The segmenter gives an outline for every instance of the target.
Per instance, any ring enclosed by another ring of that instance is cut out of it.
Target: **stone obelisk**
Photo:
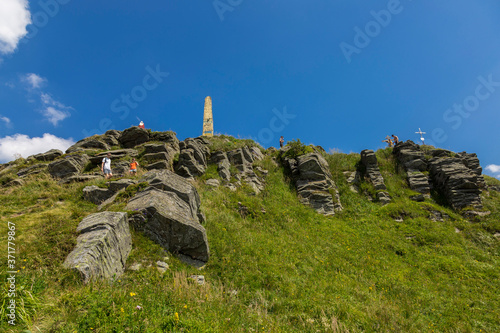
[[[203,132],[202,136],[206,136],[210,137],[213,136],[213,124],[212,105],[212,101],[210,96],[205,97],[204,113],[203,128]]]

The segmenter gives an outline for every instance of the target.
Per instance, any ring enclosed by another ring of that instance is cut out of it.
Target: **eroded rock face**
[[[222,151],[219,151],[212,154],[210,159],[210,163],[218,165],[217,166],[217,170],[220,177],[225,181],[230,181],[231,176],[230,171],[230,163],[226,153]]]
[[[339,194],[335,184],[332,179],[327,162],[319,153],[310,153],[298,157],[297,159],[285,158],[283,162],[285,166],[289,171],[296,186],[300,202],[311,207],[319,213],[326,216],[334,215],[335,211],[339,211],[343,209],[340,200]]]
[[[434,186],[440,193],[444,195],[449,204],[455,209],[460,209],[466,207],[482,208],[482,204],[480,196],[481,191],[479,186],[480,180],[478,175],[466,166],[464,164],[462,159],[458,157],[436,157],[429,160],[430,173]]]
[[[407,180],[411,189],[424,195],[424,197],[429,198],[432,187],[429,177],[423,173],[428,167],[428,162],[419,146],[414,143],[410,140],[400,143],[394,148],[393,152],[401,165],[403,166],[407,173]],[[451,152],[439,149],[440,150],[431,151],[431,154],[437,156],[448,156]]]
[[[385,185],[383,177],[380,172],[376,156],[373,150],[367,150],[369,149],[361,151],[361,162],[365,168],[364,176],[372,183],[374,187],[377,191],[377,198],[381,203],[386,204],[391,201],[389,194]]]
[[[131,221],[138,230],[142,230],[148,237],[172,253],[188,256],[192,259],[203,262],[207,262],[209,258],[209,247],[205,229],[197,220],[197,218],[192,209],[187,202],[179,197],[176,193],[163,191],[153,187],[150,187],[144,191],[139,193],[129,201],[125,209],[130,210],[135,210],[140,212],[139,216],[132,218]]]
[[[113,196],[114,192],[109,189],[101,188],[95,185],[91,185],[93,186],[86,186],[83,190],[83,195],[86,200],[98,205]]]
[[[469,168],[472,172],[478,176],[477,181],[478,186],[481,188],[486,188],[486,184],[482,175],[482,168],[480,165],[480,163],[476,153],[470,153],[462,152],[457,154],[457,157],[461,159],[465,166]]]
[[[63,154],[63,152],[57,149],[52,149],[48,151],[47,152],[34,155],[32,157],[40,161],[52,161],[58,157],[62,156]]]
[[[99,138],[95,136],[92,137],[89,137],[81,140],[76,143],[70,147],[66,150],[66,154],[68,154],[79,151],[87,149],[92,149],[107,150],[111,147]]]
[[[92,174],[94,175],[80,174],[76,174],[71,176],[66,177],[58,182],[60,184],[67,184],[79,182],[86,182],[94,180],[98,180],[103,178],[103,176],[99,174],[100,175]]]
[[[124,271],[126,261],[131,249],[131,236],[126,213],[120,212],[102,212],[87,216],[78,225],[77,230],[80,234],[77,239],[77,244],[74,250],[69,254],[64,263],[65,268],[75,269],[80,272],[83,280],[86,283],[93,279],[110,279],[119,277]]]
[[[187,203],[191,211],[191,214],[196,221],[200,222],[204,222],[205,218],[201,213],[200,208],[201,201],[196,188],[188,181],[182,177],[168,170],[163,170],[159,171],[153,170],[155,171],[150,171],[143,175],[140,181],[143,182],[147,182],[150,186],[163,191],[175,193],[179,198]]]
[[[189,178],[202,175],[205,173],[207,166],[207,157],[209,153],[208,142],[205,138],[201,137],[196,138],[188,138],[179,143],[180,151],[179,160],[174,171],[178,174],[184,177]]]
[[[240,172],[234,176],[239,180],[244,182],[251,187],[255,194],[259,194],[264,188],[264,183],[262,179],[255,174],[253,167],[253,163],[256,159],[262,157],[258,155],[253,153],[251,149],[247,147],[243,147],[229,152],[227,154],[228,159],[233,166]],[[226,163],[223,160],[222,163]]]
[[[124,148],[132,148],[136,146],[146,142],[150,140],[149,133],[148,131],[137,126],[133,126],[123,131],[117,139]]]
[[[47,170],[48,165],[46,164],[36,164],[29,167],[22,169],[17,172],[17,175],[21,178],[27,177],[27,176],[44,172]]]
[[[134,149],[121,149],[117,150],[112,150],[104,152],[99,153],[94,156],[89,158],[92,163],[100,166],[102,163],[103,158],[107,157],[107,153],[110,153],[112,162],[113,162],[113,159],[117,159],[126,157],[131,159],[133,157],[137,157],[138,155],[138,151]]]
[[[84,168],[89,161],[87,155],[83,154],[84,155],[78,155],[66,156],[65,158],[57,160],[53,162],[48,165],[48,170],[51,175],[56,178],[63,178],[77,174],[81,173]]]

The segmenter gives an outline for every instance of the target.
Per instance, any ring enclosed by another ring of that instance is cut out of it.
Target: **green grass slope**
[[[457,213],[430,200],[420,203],[408,199],[413,193],[406,184],[404,172],[398,171],[390,149],[377,151],[380,167],[393,202],[385,206],[369,201],[365,195],[351,192],[342,171],[355,170],[359,154],[341,154],[325,155],[339,189],[344,210],[333,217],[324,217],[298,202],[296,193],[283,171],[268,156],[257,164],[268,170],[265,190],[257,196],[249,195],[249,189],[242,188],[234,192],[222,187],[215,190],[197,180],[211,252],[210,262],[201,270],[185,265],[138,232],[133,231],[133,248],[126,265],[141,263],[144,269],[127,272],[114,282],[97,282],[82,286],[75,273],[62,269],[62,263],[76,243],[76,227],[84,216],[97,211],[97,206],[82,200],[82,184],[61,186],[47,176],[39,175],[22,187],[0,189],[0,241],[5,252],[1,259],[2,301],[0,332],[36,332],[500,332],[499,308],[500,242],[494,235],[500,233],[500,194],[494,191],[483,194],[484,205],[493,214],[473,223],[466,221]],[[8,325],[6,316],[8,296],[6,247],[9,221],[15,224],[17,311],[17,326]],[[439,211],[451,217],[441,222],[430,221],[430,211]],[[162,276],[155,268],[157,260],[167,261],[171,268]],[[206,285],[197,285],[190,275],[205,275]],[[127,199],[124,195],[110,210],[122,210]],[[244,217],[238,208],[240,204],[249,208]]]

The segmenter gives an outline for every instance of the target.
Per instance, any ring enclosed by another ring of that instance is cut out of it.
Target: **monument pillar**
[[[213,136],[213,124],[212,105],[212,101],[210,96],[207,96],[205,99],[204,111],[203,130],[202,136],[206,136],[209,137]]]

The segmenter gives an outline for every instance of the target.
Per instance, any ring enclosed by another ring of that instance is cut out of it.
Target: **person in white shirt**
[[[105,174],[105,178],[108,179],[112,177],[111,166],[111,158],[110,160],[111,154],[109,153],[108,152],[107,157],[103,158],[101,167],[101,171]]]

